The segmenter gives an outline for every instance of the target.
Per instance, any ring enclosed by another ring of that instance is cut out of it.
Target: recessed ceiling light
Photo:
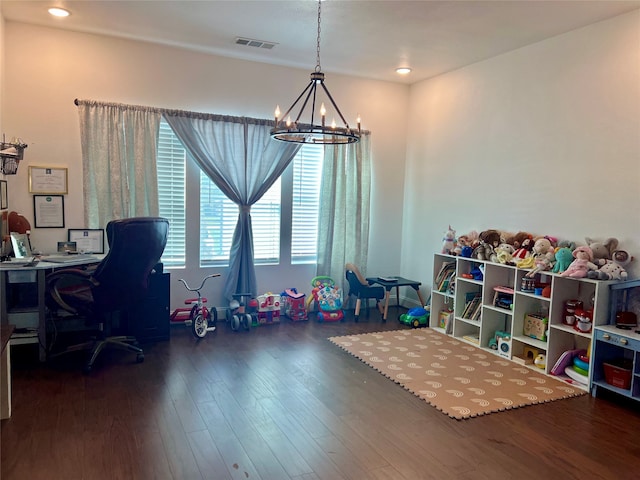
[[[48,9],[49,14],[50,14],[57,17],[66,17],[70,15],[69,11],[65,9],[57,7],[53,7]]]
[[[396,73],[397,73],[401,75],[406,75],[410,73],[411,72],[411,68],[407,67],[400,67],[396,69]]]

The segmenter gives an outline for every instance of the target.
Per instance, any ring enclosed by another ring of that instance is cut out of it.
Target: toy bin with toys
[[[318,306],[319,310],[317,316],[318,321],[322,322],[327,321],[342,321],[344,318],[344,313],[342,309],[342,292],[341,288],[337,286],[332,278],[327,276],[318,276],[311,280],[312,290],[312,294],[307,302],[307,307],[313,300]]]
[[[284,315],[288,317],[295,322],[308,320],[307,311],[305,305],[305,294],[301,292],[299,293],[296,288],[290,288],[281,293],[283,311]]]

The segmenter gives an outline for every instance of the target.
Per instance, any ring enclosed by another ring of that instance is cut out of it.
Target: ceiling
[[[570,0],[452,1],[354,0],[324,0],[322,4],[321,31],[321,67],[324,72],[339,73],[403,83],[411,83],[435,76],[568,31],[640,8],[640,0]],[[282,1],[274,0],[192,1],[129,1],[1,0],[1,10],[6,22],[16,21],[83,32],[102,34],[181,47],[213,54],[278,65],[298,67],[313,71],[316,63],[317,3],[313,0]],[[277,44],[271,49],[242,46],[235,43],[238,36]],[[54,4],[71,10],[71,16],[64,19],[51,17],[46,10]],[[413,70],[409,76],[401,77],[393,71],[400,66],[410,66]]]

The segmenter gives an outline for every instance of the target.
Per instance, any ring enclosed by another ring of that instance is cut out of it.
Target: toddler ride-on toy
[[[254,310],[257,310],[257,302],[252,297],[252,293],[238,293],[233,294],[233,298],[226,313],[226,318],[233,331],[238,331],[241,327],[249,331],[253,323],[257,323],[257,315]],[[248,299],[248,312],[247,309],[247,304],[243,301],[244,297]]]
[[[190,321],[192,332],[196,338],[203,338],[209,332],[215,331],[217,319],[217,311],[215,307],[209,308],[205,305],[207,301],[206,297],[202,297],[201,291],[206,281],[210,278],[220,276],[220,274],[212,274],[205,277],[199,287],[195,288],[190,288],[184,279],[179,279],[184,285],[187,290],[197,293],[197,298],[186,299],[184,303],[192,306],[189,311],[189,318],[185,321],[185,325]],[[176,309],[171,316],[171,321],[174,321],[177,316],[186,309]]]
[[[317,316],[319,322],[343,321],[344,317],[344,313],[342,309],[342,292],[341,288],[337,286],[332,278],[327,276],[319,276],[312,279],[311,284],[313,288],[312,293],[308,301],[309,305],[313,301],[317,302],[319,309]]]

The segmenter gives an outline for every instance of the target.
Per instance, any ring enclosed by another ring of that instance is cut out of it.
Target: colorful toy
[[[591,310],[576,309],[575,314],[575,321],[572,327],[577,331],[583,333],[589,333],[592,329],[592,325],[593,311]]]
[[[308,307],[313,299],[318,304],[319,310],[317,317],[319,322],[328,321],[340,321],[344,319],[344,313],[342,310],[342,290],[337,286],[332,278],[327,276],[318,276],[311,280],[312,290],[312,295],[307,302]]]
[[[258,325],[266,325],[280,322],[281,296],[270,292],[269,292],[257,297],[258,308],[257,315],[257,321]]]
[[[575,249],[573,253],[574,260],[567,269],[567,270],[561,273],[561,276],[575,278],[583,278],[587,276],[589,270],[596,270],[597,266],[593,262],[593,253],[590,247],[586,246],[582,246]]]
[[[293,321],[304,321],[308,320],[307,311],[305,307],[305,293],[298,293],[297,288],[290,288],[281,293],[282,303],[285,315]]]
[[[544,369],[546,368],[546,355],[541,353],[536,356],[534,360],[534,364],[537,368]]]
[[[526,274],[526,277],[533,278],[537,272],[549,270],[553,267],[553,263],[555,260],[554,248],[551,242],[548,238],[544,237],[536,240],[532,252],[534,259],[535,266],[534,269]]]
[[[510,340],[511,336],[508,332],[500,331],[496,331],[493,337],[490,338],[488,342],[488,347],[493,350],[498,350],[499,346],[498,347],[499,339],[501,339]]]
[[[412,326],[413,328],[417,328],[421,326],[428,326],[430,315],[430,306],[428,305],[425,307],[417,307],[410,309],[407,313],[400,315],[399,321],[404,324]]]
[[[455,242],[456,241],[455,234],[455,230],[449,225],[448,229],[444,236],[443,240],[443,244],[441,253],[446,254],[454,254]]]
[[[572,249],[568,247],[562,247],[557,249],[555,253],[555,263],[552,270],[553,273],[561,273],[567,270],[572,262],[574,258],[573,257]]]
[[[257,324],[257,304],[251,299],[252,295],[251,293],[235,293],[233,296],[226,313],[226,318],[233,331],[238,331],[242,327],[248,331],[252,325]],[[246,304],[244,298],[248,299]]]
[[[602,242],[595,241],[589,237],[585,237],[585,241],[588,247],[591,249],[593,257],[592,261],[599,267],[603,265],[606,261],[611,259],[613,251],[617,249],[618,243],[618,239],[611,237]]]

